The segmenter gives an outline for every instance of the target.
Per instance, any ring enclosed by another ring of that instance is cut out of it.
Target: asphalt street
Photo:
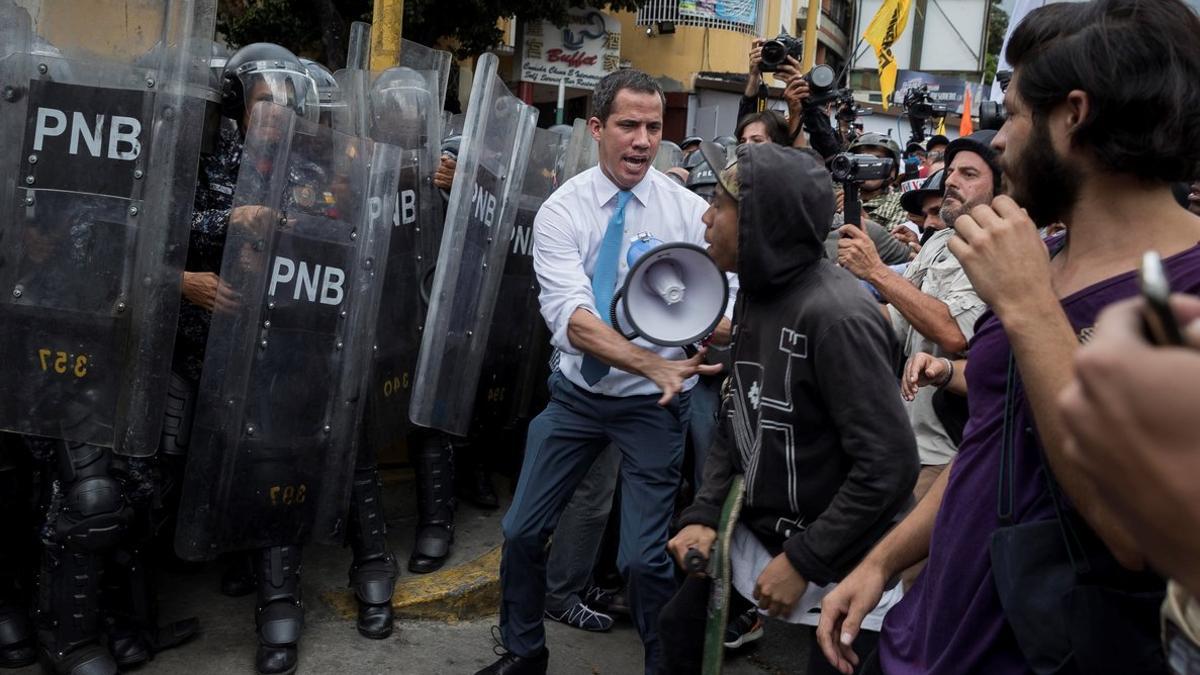
[[[374,641],[358,636],[352,618],[344,617],[327,598],[346,589],[350,549],[333,546],[311,546],[306,549],[302,574],[307,615],[300,653],[299,674],[328,673],[363,675],[378,673],[468,675],[494,661],[492,631],[499,619],[495,615],[464,621],[398,621],[394,634],[389,639]],[[254,595],[231,599],[218,593],[220,566],[211,564],[197,571],[165,573],[161,589],[163,621],[195,615],[201,620],[201,632],[192,642],[161,655],[135,672],[148,674],[173,673],[200,675],[235,673],[252,674],[256,640],[254,632]],[[620,619],[612,631],[602,634],[588,633],[551,622],[548,626],[548,644],[551,651],[550,674],[641,674],[642,648],[635,629],[629,621]],[[803,672],[812,641],[810,629],[771,622],[763,640],[730,657],[725,670],[729,675],[753,675]],[[490,512],[460,504],[456,547],[450,566],[476,558],[500,543],[499,521],[503,511]],[[386,491],[390,539],[403,567],[410,548],[415,521],[412,482],[405,476],[389,482]],[[6,672],[29,675],[40,672],[36,666]]]

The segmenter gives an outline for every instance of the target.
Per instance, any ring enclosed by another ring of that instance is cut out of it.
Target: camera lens
[[[785,59],[787,51],[785,46],[777,40],[771,40],[764,43],[762,47],[761,58],[764,64],[775,66],[783,63]]]
[[[830,171],[834,178],[839,181],[845,181],[851,179],[855,172],[855,164],[851,155],[846,153],[842,153],[835,156],[830,162]]]
[[[808,76],[811,87],[818,89],[827,89],[833,86],[836,74],[833,68],[825,64],[821,64],[813,67]]]

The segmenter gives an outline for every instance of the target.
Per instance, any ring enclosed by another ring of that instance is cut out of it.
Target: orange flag
[[[959,130],[959,136],[965,136],[970,135],[973,131],[973,126],[971,114],[972,105],[971,90],[967,86],[965,93],[962,115]]]

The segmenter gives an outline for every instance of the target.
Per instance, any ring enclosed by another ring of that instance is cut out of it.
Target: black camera
[[[982,101],[979,106],[979,128],[982,130],[999,130],[1003,125],[1007,119],[1007,112],[1003,104],[990,101]]]
[[[894,164],[892,158],[881,158],[873,155],[848,153],[843,152],[833,157],[830,161],[830,172],[835,180],[842,183],[860,183],[872,180],[886,180],[891,177]]]
[[[845,91],[836,87],[837,74],[833,68],[824,64],[817,64],[802,78],[808,83],[810,95],[805,105],[810,106],[824,105],[839,99]]]
[[[904,94],[903,105],[909,117],[919,119],[944,116],[950,112],[950,108],[943,104],[935,103],[929,92],[927,85],[923,84],[916,87],[911,88]]]
[[[761,48],[761,60],[760,71],[765,72],[775,72],[786,63],[787,57],[791,56],[801,62],[803,58],[803,44],[801,39],[792,36],[783,31],[776,38],[764,42]]]
[[[853,96],[853,91],[848,89],[839,90],[836,100],[837,104],[836,118],[840,121],[854,123],[858,117],[873,115],[873,111],[869,109],[859,107]]]

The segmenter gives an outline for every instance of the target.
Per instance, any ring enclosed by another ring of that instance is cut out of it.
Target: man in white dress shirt
[[[621,449],[621,537],[617,562],[625,578],[633,618],[645,646],[645,672],[655,672],[660,649],[656,632],[657,613],[675,592],[674,573],[666,546],[683,455],[688,415],[688,393],[700,374],[716,373],[721,367],[705,365],[702,352],[686,359],[681,349],[659,347],[642,340],[628,341],[608,324],[609,302],[627,272],[625,254],[631,240],[643,232],[664,242],[690,242],[703,246],[705,201],[651,167],[661,140],[665,99],[659,84],[640,71],[626,69],[604,77],[594,91],[595,115],[589,119],[590,130],[598,145],[599,164],[566,182],[543,204],[534,222],[534,267],[539,281],[541,310],[561,359],[549,382],[551,399],[545,410],[530,423],[522,470],[513,502],[502,523],[505,537],[501,567],[502,597],[500,625],[505,655],[478,675],[545,674],[548,662],[543,622],[546,582],[546,545],[564,507],[598,454],[611,442]],[[726,317],[716,331],[715,343],[728,342],[729,323]]]

